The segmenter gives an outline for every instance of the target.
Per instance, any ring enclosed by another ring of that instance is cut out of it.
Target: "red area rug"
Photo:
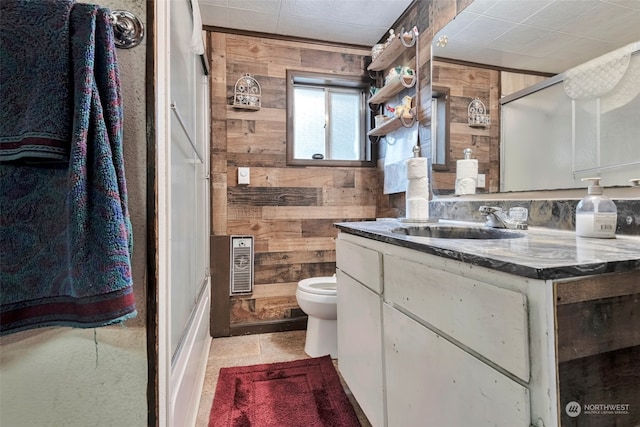
[[[278,363],[228,368],[221,368],[215,394],[209,421],[209,427],[360,427],[360,424],[354,410],[345,393],[330,357],[314,358]]]

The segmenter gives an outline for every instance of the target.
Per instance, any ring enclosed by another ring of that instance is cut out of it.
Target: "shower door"
[[[159,374],[160,426],[192,426],[196,418],[210,340],[209,329],[210,288],[209,271],[209,89],[208,76],[201,56],[193,53],[190,47],[193,24],[191,4],[189,0],[158,2],[158,36],[165,29],[168,34],[165,44],[158,40],[158,56],[165,59],[158,61],[158,122],[165,121],[163,130],[164,142],[159,137],[158,162],[159,282]]]

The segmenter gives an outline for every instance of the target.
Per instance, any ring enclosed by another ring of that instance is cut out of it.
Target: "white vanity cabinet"
[[[446,336],[451,340],[459,342],[479,357],[504,369],[526,383],[529,379],[529,348],[528,311],[526,295],[520,292],[498,287],[484,281],[461,275],[389,254],[384,254],[384,265],[385,301],[418,320],[427,327]]]
[[[364,412],[374,427],[385,426],[385,408],[384,395],[382,349],[382,256],[380,252],[343,240],[338,240],[337,245],[338,257],[337,261],[338,325],[338,366],[343,377]]]
[[[388,304],[383,307],[385,375],[387,391],[388,426],[475,426],[528,426],[530,418],[528,389],[508,378],[436,333]]]
[[[374,426],[402,427],[427,426],[447,427],[470,426],[528,427],[532,425],[557,426],[556,378],[554,348],[553,309],[553,290],[544,281],[525,278],[346,233],[340,233],[337,243],[338,289],[338,367],[347,384]]]
[[[487,283],[385,253],[384,258],[384,279],[383,338],[389,426],[528,426],[530,419],[530,402],[528,388],[521,383],[529,380],[528,328],[526,296],[519,292],[500,288]]]
[[[576,239],[574,234],[533,228],[520,238],[492,241],[416,238],[393,234],[394,221],[341,223],[337,246],[339,359],[337,366],[375,426],[402,427],[460,427],[465,426],[530,427],[556,427],[568,425],[588,425],[593,427],[640,426],[640,390],[637,373],[640,356],[640,238],[622,235],[608,242],[600,239]],[[616,411],[598,410],[598,404],[618,404]],[[576,405],[584,409],[576,415]]]

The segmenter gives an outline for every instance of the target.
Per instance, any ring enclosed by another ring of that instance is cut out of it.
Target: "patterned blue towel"
[[[69,163],[55,167],[29,164],[4,163],[0,165],[0,335],[37,327],[59,325],[79,327],[95,327],[122,321],[136,315],[131,272],[132,233],[128,210],[122,147],[122,109],[118,69],[108,11],[89,4],[76,4],[71,11],[71,52],[74,88],[74,104]]]
[[[73,0],[0,0],[0,103],[0,161],[24,160],[35,161],[68,161],[72,111],[70,54],[70,40],[69,21]]]

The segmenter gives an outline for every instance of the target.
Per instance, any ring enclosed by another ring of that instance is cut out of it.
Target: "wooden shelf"
[[[398,75],[392,79],[392,81],[388,83],[384,86],[369,99],[369,104],[380,104],[384,103],[403,90],[403,89],[413,87],[415,84],[415,75],[409,87],[402,83],[403,76]]]
[[[384,136],[404,126],[401,121],[398,117],[393,117],[387,121],[382,125],[372,129],[366,134],[369,136]],[[406,121],[410,119],[405,119]]]
[[[370,130],[367,134],[369,136],[383,136],[396,130],[399,129],[402,125],[399,118],[395,117],[387,121],[383,124]]]
[[[397,35],[391,42],[376,58],[367,68],[368,70],[373,71],[381,71],[387,69],[400,55],[404,50],[409,48],[413,46],[413,43],[409,46],[405,46],[400,39],[401,35]],[[416,37],[414,34],[413,39],[414,41]]]
[[[417,43],[418,35],[415,29],[405,33],[404,30],[389,43],[389,44],[366,69],[372,71],[380,71],[388,69],[406,49],[416,47],[416,66],[419,66]],[[385,85],[375,94],[368,101],[370,105],[379,105],[386,102],[406,88],[410,88],[415,86],[417,80],[415,75],[410,83],[403,84],[403,76],[398,75]],[[397,130],[403,126],[403,121],[397,117],[393,117],[381,125],[370,130],[367,134],[369,136],[384,136]],[[412,104],[411,115],[413,116],[409,119],[404,119],[405,124],[409,123],[414,124],[416,119],[416,113],[415,108]],[[403,35],[407,37],[402,39]]]

